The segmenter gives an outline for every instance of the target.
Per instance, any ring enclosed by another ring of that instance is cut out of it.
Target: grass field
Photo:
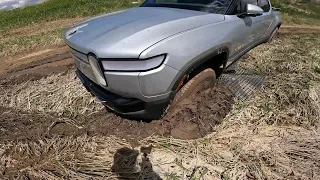
[[[112,12],[119,10],[137,6],[136,4],[132,4],[132,0],[123,0],[119,1],[109,0],[106,1],[92,0],[50,0],[39,5],[27,7],[23,9],[17,9],[10,11],[6,11],[0,12],[0,57],[14,54],[35,48],[36,47],[43,47],[62,43],[62,33],[64,29],[75,23],[87,18],[97,15]]]
[[[51,62],[47,59],[63,56],[63,46],[53,46],[51,55],[44,54],[41,60],[48,64],[37,64],[30,56],[44,51],[49,46],[62,44],[61,33],[64,28],[95,15],[135,6],[130,1],[66,0],[51,0],[36,6],[0,13],[0,70],[8,68],[14,70],[0,75],[0,179],[151,179],[161,178],[168,180],[190,179],[194,180],[221,179],[225,180],[238,179],[320,179],[320,34],[299,34],[289,33],[279,35],[272,43],[259,46],[248,53],[248,57],[239,62],[239,67],[244,73],[267,76],[265,86],[256,96],[244,101],[236,100],[231,110],[221,123],[216,126],[214,132],[202,138],[194,140],[182,140],[169,137],[151,135],[140,140],[128,139],[108,134],[108,129],[99,131],[89,124],[107,123],[115,115],[104,112],[102,106],[83,87],[75,77],[74,69],[67,69],[64,73],[48,72],[39,77],[28,77],[28,68],[34,71],[40,71]],[[305,3],[301,1],[273,0],[274,5],[281,8],[284,14],[285,25],[319,25],[320,6],[314,2]],[[26,69],[26,77],[17,76]],[[194,117],[201,121],[195,112]],[[120,119],[119,126],[125,121]],[[61,61],[71,60],[67,57]],[[53,132],[63,132],[58,135]]]
[[[292,0],[271,0],[273,6],[281,9],[285,24],[291,24],[304,25],[302,24],[313,26],[319,26],[320,24],[320,20],[319,22],[320,16],[320,2],[313,1],[306,1],[300,0],[302,1]]]
[[[37,23],[58,20],[63,19],[67,19],[83,17],[89,17],[100,14],[104,13],[108,13],[122,9],[129,8],[137,5],[132,4],[132,0],[120,0],[122,1],[108,0],[103,1],[95,0],[76,0],[78,1],[70,0],[50,0],[41,4],[34,6],[27,7],[23,9],[17,9],[10,11],[6,11],[0,12],[0,31],[9,31],[15,28],[32,24]]]
[[[109,0],[105,1],[93,0],[50,0],[44,3],[34,6],[8,11],[0,12],[0,57],[11,55],[36,48],[59,44],[62,44],[62,33],[64,29],[75,23],[93,16],[101,14],[138,6],[139,4],[133,4],[131,0],[123,0],[119,1]],[[313,26],[320,25],[320,20],[319,3],[313,2],[309,2],[282,0],[271,0],[275,7],[279,7],[282,9],[285,25],[311,25]]]
[[[23,9],[17,9],[10,11],[6,11],[0,12],[0,32],[5,32],[9,31],[14,28],[35,24],[42,22],[52,21],[64,19],[78,18],[81,17],[83,18],[90,17],[100,14],[116,11],[122,9],[138,6],[141,3],[132,3],[132,0],[123,0],[119,1],[111,0],[102,1],[94,0],[79,0],[75,1],[71,0],[50,0],[46,2],[35,6],[27,7]],[[312,1],[311,2],[284,0],[272,0],[273,6],[281,8],[282,12],[291,17],[292,18],[290,23],[298,23],[307,24],[311,22],[317,23],[316,19],[317,21],[320,17],[319,3]]]
[[[154,136],[141,140],[137,143],[146,146],[152,145],[152,151],[146,160],[138,154],[143,151],[126,140],[122,140],[115,136],[105,136],[101,135],[93,136],[82,135],[77,137],[70,136],[52,137],[37,140],[0,143],[0,153],[4,151],[0,163],[6,163],[6,177],[35,177],[49,179],[59,179],[70,178],[85,179],[92,178],[113,179],[124,178],[135,179],[154,178],[158,176],[168,180],[181,179],[195,171],[194,179],[316,179],[320,178],[320,132],[319,128],[320,116],[319,106],[320,102],[320,53],[319,49],[320,41],[319,35],[281,35],[273,43],[260,46],[249,53],[249,57],[239,64],[240,68],[245,72],[264,75],[268,76],[265,88],[253,98],[246,101],[238,101],[233,105],[233,109],[221,124],[217,126],[215,132],[201,139],[185,141],[177,139]],[[58,115],[62,118],[74,119],[71,123],[76,127],[81,128],[82,121],[74,117],[95,113],[101,108],[83,88],[79,81],[75,81],[73,72],[61,74],[54,75],[35,81],[30,81],[6,86],[6,90],[1,92],[0,102],[3,107],[21,110],[24,118],[28,113],[48,114],[42,118]],[[128,168],[132,171],[138,171],[130,168],[133,163],[142,163],[139,173],[129,172]],[[116,173],[111,171],[115,164],[128,173]],[[6,115],[15,114],[13,110],[7,110]],[[115,154],[122,154],[119,161]],[[39,119],[35,119],[31,122],[36,123]],[[84,121],[95,121],[90,118]]]

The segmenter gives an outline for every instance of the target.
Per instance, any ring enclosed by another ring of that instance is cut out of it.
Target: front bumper
[[[171,93],[167,98],[160,100],[152,102],[145,102],[139,99],[122,97],[122,96],[110,92],[96,84],[84,75],[81,71],[77,70],[76,73],[79,78],[83,84],[90,93],[98,98],[98,100],[102,102],[106,107],[122,117],[130,119],[153,120],[160,119],[165,113],[170,102],[174,97],[174,92]]]
[[[100,87],[110,92],[116,94],[123,97],[129,97],[139,99],[145,102],[152,102],[157,101],[168,98],[172,90],[174,83],[180,75],[180,72],[164,64],[159,67],[159,68],[152,70],[144,72],[120,72],[104,71],[103,73],[108,85],[105,87]],[[92,69],[90,65],[87,61],[83,60],[78,57],[74,55],[75,63],[78,70],[94,83],[98,84],[96,78],[93,73]]]

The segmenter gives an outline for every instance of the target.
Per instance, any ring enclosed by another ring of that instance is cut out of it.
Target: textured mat
[[[237,68],[236,64],[229,66],[226,72],[229,72],[224,74],[223,74],[219,77],[218,82],[218,84],[229,86],[231,90],[233,90],[237,98],[241,100],[245,100],[251,97],[252,97],[264,86],[266,78],[265,76],[255,75],[245,74],[247,73],[243,72]]]

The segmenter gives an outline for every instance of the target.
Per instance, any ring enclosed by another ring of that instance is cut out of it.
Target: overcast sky
[[[46,0],[0,0],[0,11],[7,10],[9,10],[17,8],[21,8],[26,6],[30,6],[31,5],[40,3]]]

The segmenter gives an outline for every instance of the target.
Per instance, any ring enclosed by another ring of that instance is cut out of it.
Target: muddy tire
[[[279,29],[278,26],[272,33],[268,40],[269,43],[272,42],[272,41],[276,36]]]
[[[216,74],[214,70],[210,68],[209,68],[202,71],[193,78],[186,83],[179,91],[176,95],[172,103],[173,108],[174,107],[186,98],[188,98],[191,94],[211,88],[216,84]]]

